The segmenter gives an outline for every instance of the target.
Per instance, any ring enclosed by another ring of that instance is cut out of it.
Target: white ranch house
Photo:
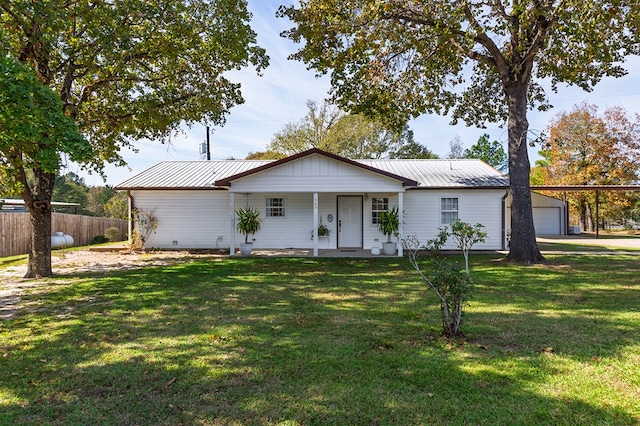
[[[160,163],[118,185],[115,189],[126,190],[129,196],[130,207],[152,212],[158,220],[157,232],[148,238],[146,247],[177,249],[230,248],[232,255],[244,237],[235,230],[235,212],[237,208],[251,206],[260,210],[263,221],[260,231],[252,237],[255,249],[312,249],[315,256],[320,249],[346,250],[378,248],[387,238],[379,232],[376,222],[378,213],[396,205],[405,214],[400,226],[400,235],[416,235],[422,243],[433,238],[441,227],[459,219],[473,224],[482,223],[488,235],[485,243],[476,245],[475,250],[502,250],[507,246],[507,198],[508,178],[481,160],[350,160],[315,148],[277,161],[236,160],[214,161],[170,161]],[[328,239],[311,238],[320,222],[331,230]]]

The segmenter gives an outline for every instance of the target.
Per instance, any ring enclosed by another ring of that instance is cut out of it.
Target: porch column
[[[313,196],[313,223],[314,221],[313,230],[313,256],[317,258],[318,254],[319,238],[317,232],[319,222],[318,217],[318,193],[314,191]]]
[[[235,256],[235,193],[230,191],[230,256]]]
[[[404,218],[404,214],[403,197],[404,193],[399,191],[398,196],[398,206],[399,216],[398,239],[398,248],[397,252],[399,257],[403,257],[403,253],[402,238],[404,238],[403,222]]]

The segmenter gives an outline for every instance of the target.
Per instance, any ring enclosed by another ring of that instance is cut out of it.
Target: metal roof
[[[367,167],[377,169],[385,173],[400,176],[418,182],[418,188],[506,188],[509,184],[508,178],[490,166],[480,160],[469,159],[453,160],[386,160],[353,160]],[[229,177],[235,176],[266,165],[272,162],[268,160],[226,160],[222,161],[170,161],[162,162],[117,185],[115,189],[201,189],[216,188],[213,182],[220,182]]]
[[[215,181],[262,166],[271,162],[263,160],[233,160],[211,161],[201,160],[203,161],[167,161],[159,163],[148,169],[117,185],[115,189],[201,189],[214,187]]]
[[[380,160],[357,160],[363,164],[412,179],[420,183],[419,188],[505,188],[509,186],[509,178],[481,160],[473,159],[458,159],[436,160],[432,159],[422,160],[415,159],[403,160],[394,160],[382,159]]]

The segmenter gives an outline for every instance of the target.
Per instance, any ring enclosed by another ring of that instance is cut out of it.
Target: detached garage
[[[567,202],[557,198],[546,196],[532,191],[532,206],[534,223],[536,235],[566,235],[568,232],[568,207]],[[507,228],[510,233],[510,206],[507,209],[508,214],[506,215],[508,224]]]

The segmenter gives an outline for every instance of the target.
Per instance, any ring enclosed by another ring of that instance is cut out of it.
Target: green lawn
[[[199,258],[178,265],[117,272],[98,276],[61,276],[43,281],[39,290],[24,297],[27,308],[11,319],[0,322],[0,424],[111,425],[380,424],[493,424],[638,424],[640,420],[640,263],[637,256],[580,256],[548,256],[551,265],[527,268],[508,265],[491,256],[472,256],[476,289],[467,313],[464,339],[449,341],[440,338],[439,307],[404,259],[242,259]]]

